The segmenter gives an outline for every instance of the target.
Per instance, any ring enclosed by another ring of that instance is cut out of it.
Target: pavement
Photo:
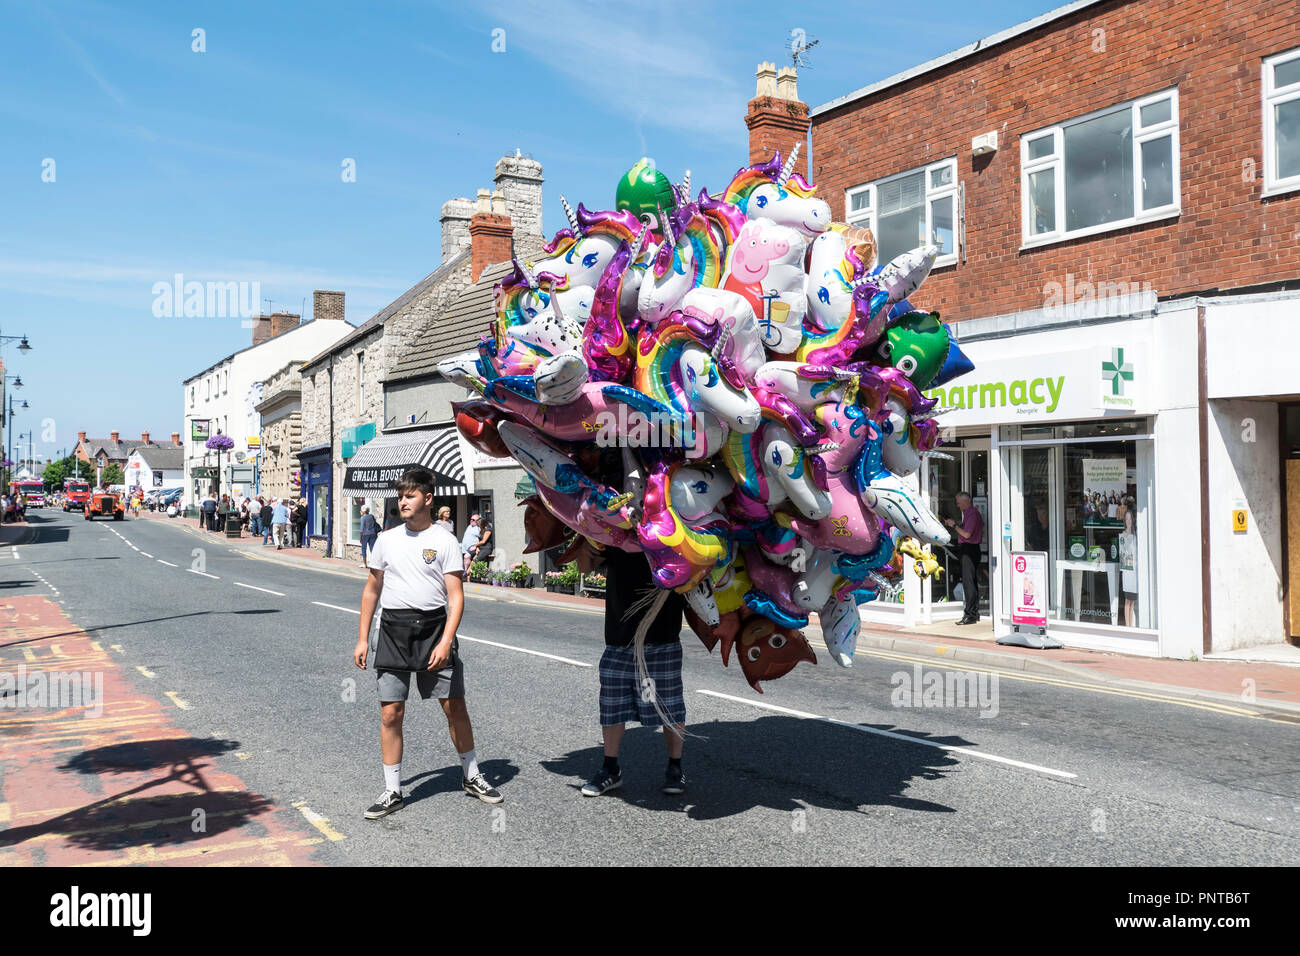
[[[1269,645],[1212,655],[1197,661],[1156,658],[1079,649],[1028,649],[995,644],[991,628],[976,638],[959,636],[974,630],[936,624],[920,630],[865,622],[857,645],[1057,677],[1194,696],[1201,699],[1257,705],[1300,717],[1300,646]],[[237,540],[197,529],[196,522],[150,515],[148,519],[178,527],[203,540],[216,538],[256,559],[279,562],[290,566],[327,571],[362,581],[367,572],[350,562],[327,557],[311,548],[277,551],[248,536]],[[548,592],[540,588],[520,589],[467,583],[466,591],[484,598],[508,602],[603,609],[603,600]],[[824,647],[819,626],[812,622],[804,631],[819,647]]]
[[[471,585],[460,636],[481,768],[506,797],[500,807],[485,806],[460,792],[458,763],[438,707],[414,701],[408,706],[403,811],[373,823],[360,816],[382,787],[372,671],[358,671],[348,658],[357,637],[360,573],[301,557],[302,566],[158,520],[91,523],[54,513],[34,519],[24,542],[0,550],[0,671],[84,669],[104,675],[104,715],[140,723],[136,737],[102,739],[85,707],[0,713],[0,744],[0,768],[0,864],[46,860],[104,865],[235,860],[333,865],[667,864],[1292,865],[1300,858],[1300,785],[1294,718],[1274,703],[1219,700],[979,663],[891,645],[861,644],[852,669],[804,664],[756,692],[687,633],[683,640],[683,680],[687,697],[686,795],[668,798],[659,791],[665,752],[658,733],[634,725],[624,738],[624,789],[591,801],[576,792],[600,763],[596,664],[602,650],[600,601]],[[135,802],[140,819],[106,819],[98,808],[104,800]],[[49,739],[16,729],[44,716],[63,723]],[[196,834],[182,818],[204,810],[208,831]]]

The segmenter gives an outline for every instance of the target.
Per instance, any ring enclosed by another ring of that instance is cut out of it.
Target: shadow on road
[[[404,786],[411,787],[404,800],[408,804],[444,793],[460,791],[463,776],[461,765],[457,764],[419,774],[403,781]],[[519,768],[509,760],[495,759],[480,762],[480,770],[494,787],[500,787],[507,784],[519,774]]]
[[[940,779],[960,764],[956,758],[934,748],[865,734],[827,722],[784,716],[768,716],[750,721],[719,721],[687,725],[694,737],[687,737],[683,763],[689,786],[685,795],[674,797],[661,794],[662,777],[666,764],[666,749],[658,731],[637,727],[626,732],[620,755],[624,786],[609,796],[650,811],[684,812],[693,820],[720,819],[760,807],[790,812],[814,807],[857,813],[870,806],[889,806],[921,812],[955,813],[951,807],[906,794],[916,781]],[[595,745],[540,764],[550,772],[575,779],[570,785],[577,789],[599,769],[604,751]]]
[[[56,768],[61,771],[100,776],[158,771],[163,773],[136,786],[40,823],[0,831],[0,847],[14,846],[42,836],[57,835],[72,846],[94,850],[119,850],[131,847],[176,845],[192,842],[238,828],[251,818],[274,809],[273,804],[261,796],[245,792],[212,791],[202,774],[210,765],[203,761],[238,749],[238,741],[195,738],[184,738],[132,742],[83,751]],[[151,790],[177,782],[191,788],[188,792],[146,793]]]

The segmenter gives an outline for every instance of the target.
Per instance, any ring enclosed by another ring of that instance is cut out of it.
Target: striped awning
[[[427,468],[436,477],[435,495],[454,496],[468,493],[464,481],[464,471],[454,425],[436,429],[423,429],[382,434],[363,445],[350,460],[345,471],[343,487],[344,492],[392,493],[404,472],[415,467]]]

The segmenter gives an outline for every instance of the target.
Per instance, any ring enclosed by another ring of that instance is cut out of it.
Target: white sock
[[[462,762],[464,779],[472,780],[479,772],[476,756],[476,750],[472,749],[469,751],[459,755]]]
[[[401,762],[393,765],[384,764],[383,767],[386,790],[401,794]]]

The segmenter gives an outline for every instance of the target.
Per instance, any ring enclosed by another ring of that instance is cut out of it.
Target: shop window
[[[369,506],[371,515],[375,517],[381,528],[386,528],[384,505],[384,499],[371,499],[352,497],[349,501],[349,509],[347,531],[347,544],[360,544],[361,507]]]
[[[1180,213],[1178,99],[1176,90],[1170,90],[1022,136],[1021,143],[1023,242],[1027,247],[1102,232],[1160,218],[1176,216]]]
[[[328,509],[328,486],[319,483],[312,490],[311,528],[310,535],[323,538],[327,533]]]
[[[1268,195],[1300,189],[1300,48],[1266,59],[1263,66],[1264,114],[1264,195]]]
[[[940,254],[936,260],[935,267],[955,264],[958,256],[956,223],[958,208],[958,190],[955,159],[951,159],[850,189],[846,197],[847,219],[850,224],[870,227],[878,243],[877,262],[885,263],[903,253],[931,242],[939,246]]]
[[[1046,427],[1009,426],[1003,429],[1002,451],[1006,472],[1003,494],[1004,513],[1011,519],[1003,539],[1004,562],[1011,558],[1004,552],[1026,550],[1047,552],[1050,595],[1049,620],[1122,628],[1154,629],[1157,625],[1154,503],[1152,497],[1154,470],[1154,443],[1144,419],[1121,422],[1088,422]],[[1009,599],[1009,575],[1002,576],[1004,606]]]

